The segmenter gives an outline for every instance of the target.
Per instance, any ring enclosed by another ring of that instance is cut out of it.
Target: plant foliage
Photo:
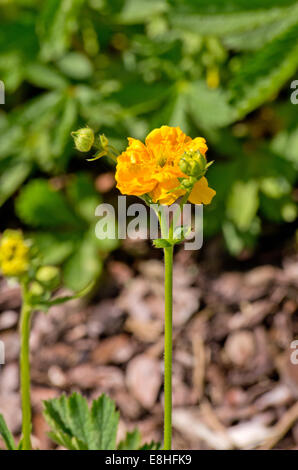
[[[44,402],[44,415],[51,429],[50,436],[56,443],[71,450],[135,450],[140,449],[153,450],[159,447],[157,443],[152,443],[141,446],[141,437],[139,431],[135,430],[127,433],[125,438],[117,446],[116,441],[119,418],[119,414],[116,410],[114,402],[104,394],[92,402],[91,408],[88,407],[87,400],[80,394],[74,393],[67,398],[64,394],[59,398],[48,400]]]
[[[209,171],[210,184],[217,189],[218,194],[211,207],[205,210],[205,226],[207,236],[222,232],[232,253],[237,254],[247,247],[253,247],[266,222],[292,223],[297,216],[297,205],[293,191],[297,182],[298,150],[297,142],[298,120],[295,105],[290,102],[291,81],[295,79],[298,63],[298,0],[206,0],[198,2],[194,0],[116,0],[106,1],[69,0],[25,1],[18,0],[0,5],[0,78],[6,86],[6,104],[0,109],[0,205],[10,199],[27,180],[31,179],[19,198],[30,199],[39,189],[50,215],[42,214],[36,206],[34,213],[21,202],[17,203],[17,214],[30,226],[45,230],[54,229],[58,252],[63,260],[76,251],[76,258],[68,263],[79,266],[85,256],[93,256],[95,248],[86,248],[88,237],[86,230],[81,243],[74,239],[61,240],[59,216],[70,227],[80,226],[83,210],[86,217],[88,204],[73,208],[74,201],[56,193],[51,203],[47,198],[44,183],[34,181],[35,176],[46,178],[69,171],[71,167],[81,165],[70,138],[72,129],[87,125],[108,136],[112,143],[121,149],[125,146],[124,135],[142,138],[151,129],[162,124],[179,125],[187,134],[207,136],[210,158],[218,163]],[[54,203],[61,202],[61,214],[52,215]],[[107,161],[96,163],[98,171],[105,170]],[[96,276],[100,268],[93,266],[92,270]],[[239,211],[240,199],[243,210]]]

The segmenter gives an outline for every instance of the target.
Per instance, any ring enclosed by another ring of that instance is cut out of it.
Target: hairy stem
[[[20,368],[21,390],[22,414],[22,433],[23,439],[22,450],[32,450],[30,434],[31,436],[31,412],[30,389],[30,370],[29,347],[31,317],[32,309],[26,298],[26,293],[23,288],[23,303],[21,312],[20,325],[21,348],[20,359]]]
[[[164,359],[164,450],[171,450],[172,430],[172,295],[173,273],[173,246],[164,248],[165,276],[165,336]]]

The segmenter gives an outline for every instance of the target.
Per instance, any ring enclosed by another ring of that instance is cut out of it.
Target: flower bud
[[[44,289],[42,285],[38,282],[37,281],[33,281],[30,285],[29,290],[31,295],[32,295],[35,297],[39,297],[44,294]]]
[[[195,177],[190,176],[189,178],[185,178],[181,181],[181,185],[180,185],[182,189],[186,189],[187,190],[191,189],[196,182],[197,181]]]
[[[188,174],[189,170],[189,165],[187,161],[183,158],[181,158],[179,162],[179,166],[181,171],[185,174]]]
[[[179,164],[180,170],[188,176],[192,176],[198,179],[202,177],[206,172],[207,168],[207,162],[205,156],[198,151],[187,151],[180,160]]]
[[[50,289],[54,289],[59,286],[60,280],[60,271],[57,267],[53,266],[43,266],[38,269],[38,270],[36,274],[36,280],[40,283],[46,287]]]
[[[103,149],[104,149],[108,146],[109,142],[107,137],[103,134],[102,133],[99,137],[100,143]]]
[[[76,149],[82,152],[88,152],[92,148],[94,141],[94,133],[92,129],[87,127],[85,127],[71,133],[71,134],[74,139]]]
[[[207,168],[207,162],[206,157],[199,152],[197,152],[194,158],[194,159],[196,166],[196,174],[195,176],[199,177],[203,176],[206,172]]]

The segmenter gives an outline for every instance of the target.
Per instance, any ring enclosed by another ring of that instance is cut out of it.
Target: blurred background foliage
[[[74,150],[70,132],[78,127],[87,125],[107,135],[120,150],[125,147],[125,135],[142,139],[153,128],[163,124],[178,125],[191,136],[205,135],[209,146],[208,158],[217,162],[209,171],[210,185],[217,189],[217,196],[204,213],[206,236],[223,234],[228,250],[234,255],[253,250],[266,230],[280,230],[281,224],[292,229],[297,216],[298,119],[298,107],[291,103],[291,83],[298,68],[298,1],[291,0],[127,0],[0,0],[0,78],[6,86],[6,103],[0,107],[0,182],[1,224],[4,229],[16,216],[35,237],[48,262],[62,263],[67,285],[76,289],[93,277],[100,275],[105,254],[116,248],[117,243],[102,243],[94,238],[94,208],[102,198],[93,185],[94,172],[107,171],[108,161],[88,165]]]

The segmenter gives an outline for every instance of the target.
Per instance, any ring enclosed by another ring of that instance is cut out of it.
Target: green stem
[[[21,394],[22,410],[22,435],[23,437],[22,450],[32,450],[30,434],[31,436],[31,412],[30,389],[30,370],[29,347],[31,317],[32,309],[26,298],[25,288],[23,288],[23,303],[21,312],[20,325],[21,346],[20,361]]]
[[[171,450],[172,430],[172,295],[173,273],[173,246],[164,248],[165,276],[165,337],[164,360],[164,450]]]
[[[172,222],[170,226],[169,234],[169,238],[172,240],[173,239],[173,235],[174,229],[176,225],[178,217],[180,217],[182,213],[185,202],[186,203],[191,192],[192,191],[189,191],[185,193],[185,194],[181,199],[179,205],[179,211],[178,208],[176,212],[173,216]]]

